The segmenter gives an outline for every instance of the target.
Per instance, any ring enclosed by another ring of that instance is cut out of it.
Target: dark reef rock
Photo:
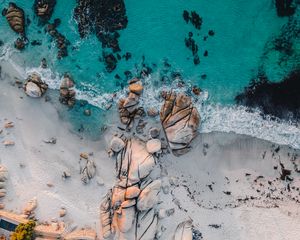
[[[40,22],[40,24],[46,24],[50,19],[54,10],[54,8],[56,4],[56,0],[35,0],[33,8],[35,13],[39,18]]]
[[[66,38],[65,36],[58,32],[59,31],[55,28],[60,24],[60,20],[56,19],[55,19],[53,24],[48,24],[45,29],[46,32],[55,40],[58,51],[57,57],[58,59],[62,59],[64,57],[68,56],[68,47],[70,44],[70,43]]]
[[[74,11],[74,17],[78,24],[78,30],[82,39],[91,33],[95,33],[98,39],[101,41],[103,48],[110,48],[115,53],[121,51],[118,40],[121,35],[117,32],[127,27],[128,20],[126,15],[126,11],[125,4],[123,0],[98,0],[100,1],[92,0],[77,0],[77,5]],[[108,63],[107,65],[108,66],[107,70],[109,71],[113,70]],[[109,59],[112,59],[111,55]],[[104,58],[108,56],[103,56]]]
[[[275,3],[276,8],[277,10],[277,14],[279,17],[290,16],[294,14],[296,8],[293,3],[293,0],[276,0]]]
[[[202,24],[203,20],[202,22],[202,17],[200,17],[200,15],[195,11],[191,11],[191,13],[190,13],[186,10],[184,10],[183,13],[183,18],[186,23],[187,23],[191,22],[194,27],[199,30],[201,29]]]
[[[109,73],[116,69],[117,63],[117,59],[112,53],[108,54],[107,53],[103,53],[103,55],[105,63],[106,69]]]
[[[190,18],[189,12],[186,10],[184,10],[183,13],[183,18],[187,24],[189,22]]]
[[[188,39],[187,37],[186,39],[185,37],[185,44],[187,48],[191,50],[192,53],[194,58],[193,61],[195,65],[201,64],[200,63],[200,59],[198,53],[198,49],[199,49],[197,44],[193,38],[192,39],[193,35],[190,31]]]
[[[14,44],[15,48],[19,50],[23,50],[25,48],[26,44],[26,43],[24,39],[25,38],[17,38]]]
[[[258,80],[253,80],[250,84],[250,86],[246,87],[243,93],[239,94],[235,99],[237,103],[245,105],[251,107],[258,107],[265,114],[270,114],[277,117],[284,119],[295,120],[299,120],[300,118],[300,70],[295,70],[288,75],[283,81],[275,83],[268,80],[265,75],[259,76]]]
[[[2,14],[4,16],[5,16],[12,30],[19,34],[23,37],[25,37],[25,15],[23,10],[14,3],[9,3],[9,7],[7,9],[3,9]]]

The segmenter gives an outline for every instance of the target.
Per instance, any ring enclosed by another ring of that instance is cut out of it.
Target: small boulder
[[[129,87],[129,91],[135,94],[139,95],[141,94],[143,90],[143,86],[141,84],[137,83],[132,83],[134,84],[130,84]]]
[[[153,139],[149,140],[146,144],[146,148],[148,152],[152,154],[160,151],[161,149],[161,141],[158,139]]]
[[[113,137],[110,144],[110,148],[116,153],[120,152],[125,146],[125,144],[123,140],[121,138],[117,137]]]
[[[33,73],[29,75],[25,82],[24,86],[24,90],[27,95],[34,98],[38,98],[42,96],[46,91],[48,89],[48,85],[42,81],[40,75],[36,73]]]

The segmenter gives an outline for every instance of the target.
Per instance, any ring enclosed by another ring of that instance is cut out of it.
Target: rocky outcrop
[[[24,90],[27,95],[34,98],[38,98],[42,96],[46,91],[48,87],[48,85],[42,81],[42,80],[39,74],[35,73],[33,73],[29,75],[24,84]]]
[[[14,3],[10,2],[8,8],[4,8],[1,15],[5,16],[12,30],[19,34],[20,34],[21,37],[17,38],[17,39],[14,44],[16,49],[22,50],[25,48],[27,40],[26,41],[25,26],[25,15],[23,10]]]
[[[199,114],[197,110],[193,105],[190,97],[182,93],[177,94],[173,92],[163,94],[165,101],[161,109],[160,116],[161,122],[165,133],[168,140],[169,145],[172,151],[176,155],[180,155],[185,153],[190,149],[190,144],[197,134],[197,130],[200,122],[200,118]]]
[[[131,83],[129,87],[129,93],[127,98],[123,98],[119,100],[119,104],[118,106],[119,110],[119,114],[121,122],[126,125],[129,129],[132,127],[134,119],[140,117],[145,114],[143,108],[138,106],[139,102],[140,95],[142,91],[143,88],[141,83],[137,78],[137,80]],[[130,86],[134,84],[134,87]]]
[[[149,240],[154,239],[158,222],[157,213],[155,209],[159,199],[158,194],[161,188],[161,180],[153,180],[149,177],[155,166],[155,160],[153,156],[147,152],[144,144],[136,139],[124,140],[125,146],[123,149],[115,151],[116,162],[117,180],[115,185],[104,198],[100,207],[100,214],[102,229],[102,234],[104,238],[109,238],[113,233],[117,239],[124,240],[126,239],[135,240],[139,239],[144,240]]]
[[[60,97],[59,99],[61,103],[70,106],[68,107],[72,107],[75,103],[76,101],[75,97],[76,93],[74,89],[74,82],[70,75],[69,74],[65,74],[61,84],[60,87]]]
[[[40,23],[43,24],[47,23],[50,19],[54,10],[54,8],[56,4],[56,0],[35,0],[34,4],[33,8],[34,7],[35,14],[39,17]]]
[[[13,31],[14,31],[22,36],[25,36],[25,18],[24,11],[14,3],[10,2],[12,3],[9,3],[9,7],[8,8],[3,10],[2,13],[3,16],[5,16],[9,24]]]

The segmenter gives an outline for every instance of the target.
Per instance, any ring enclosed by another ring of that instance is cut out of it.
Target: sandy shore
[[[166,229],[160,239],[172,239],[177,224],[184,220],[192,219],[195,228],[202,233],[203,239],[214,240],[224,239],[232,240],[251,239],[294,240],[300,237],[300,174],[295,171],[300,165],[300,151],[284,146],[273,145],[269,142],[241,135],[220,133],[200,134],[194,142],[192,151],[179,158],[169,154],[160,159],[163,180],[170,183],[170,191],[161,198],[161,208],[175,208],[175,214],[168,218],[163,219],[161,223]],[[99,205],[103,196],[114,183],[115,163],[108,157],[106,150],[114,128],[106,131],[100,141],[93,141],[73,133],[70,124],[61,120],[53,104],[42,99],[29,99],[15,83],[15,79],[6,74],[9,70],[2,66],[2,74],[0,96],[0,129],[4,130],[0,135],[0,163],[6,166],[9,172],[7,195],[3,201],[6,209],[20,212],[25,203],[36,196],[39,204],[35,215],[41,221],[59,219],[59,211],[62,206],[68,210],[64,221],[72,226],[89,226],[99,231]],[[91,159],[96,163],[97,176],[86,185],[81,182],[79,171],[79,156],[81,152],[92,153]],[[289,181],[279,179],[282,171],[280,163],[287,169],[292,170]],[[6,147],[1,143],[6,140],[14,141],[15,145]],[[72,176],[64,181],[62,175],[64,171],[69,171]],[[10,121],[14,123],[14,127],[7,129],[3,128],[4,124]],[[57,139],[56,144],[44,143],[53,137]],[[98,185],[102,180],[105,186]]]

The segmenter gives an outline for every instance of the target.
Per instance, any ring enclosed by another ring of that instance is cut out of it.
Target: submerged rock
[[[185,153],[189,150],[192,140],[196,137],[198,128],[200,123],[200,118],[199,114],[197,110],[193,105],[190,97],[182,93],[177,94],[173,92],[169,92],[164,96],[165,102],[161,109],[160,116],[161,122],[167,138],[169,143],[169,145],[175,155],[180,155]]]
[[[48,85],[42,81],[40,75],[36,73],[31,73],[26,80],[23,88],[24,88],[25,93],[29,96],[34,98],[38,98],[42,96],[46,91],[48,89]]]

